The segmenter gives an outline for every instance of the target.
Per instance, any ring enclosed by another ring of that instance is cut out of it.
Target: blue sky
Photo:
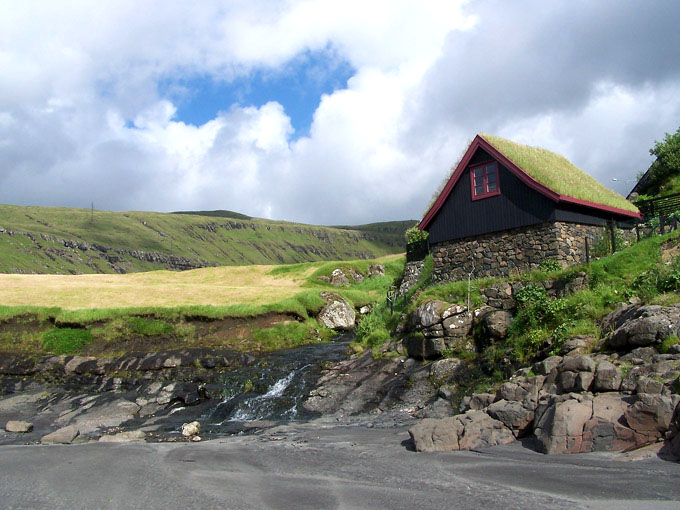
[[[234,105],[241,107],[255,106],[259,107],[271,101],[280,103],[289,117],[294,131],[293,139],[308,135],[314,113],[319,105],[323,94],[331,94],[337,90],[346,88],[348,79],[354,74],[355,70],[349,62],[340,58],[330,47],[319,51],[304,51],[279,69],[256,68],[229,81],[206,74],[194,76],[182,76],[166,79],[159,82],[158,88],[160,96],[171,100],[178,108],[174,119],[197,127],[216,117],[220,111],[227,111]]]

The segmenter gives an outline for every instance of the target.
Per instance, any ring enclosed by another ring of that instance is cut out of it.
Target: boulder
[[[534,433],[543,451],[548,454],[573,453],[580,453],[585,451],[583,444],[583,433],[585,425],[592,417],[592,401],[580,402],[574,399],[569,399],[563,401],[555,400],[540,417],[535,426]]]
[[[579,355],[579,356],[572,357],[565,359],[559,367],[560,371],[582,372],[585,371],[590,372],[594,372],[596,365],[592,358],[588,356]]]
[[[457,358],[448,358],[435,361],[430,365],[430,380],[434,382],[435,385],[440,385],[444,382],[454,378],[458,374],[465,370],[465,362]]]
[[[334,286],[345,286],[350,284],[349,280],[343,270],[338,268],[332,271],[330,283]]]
[[[446,309],[450,307],[450,304],[440,300],[432,300],[424,303],[414,310],[411,316],[411,323],[418,329],[428,328],[441,322],[442,318],[442,314]]]
[[[443,451],[466,450],[502,444],[508,444],[515,441],[515,437],[509,429],[501,422],[492,418],[483,411],[471,411],[467,413],[444,419],[427,419],[423,420],[409,430],[410,435],[417,451]]]
[[[534,411],[523,406],[521,402],[517,401],[507,401],[503,399],[490,404],[486,410],[491,417],[502,422],[508,428],[512,431],[515,437],[521,437],[530,432],[530,427],[534,418]]]
[[[586,422],[583,433],[582,451],[586,452],[593,451],[621,451],[641,444],[640,437],[635,434],[633,430],[626,426],[624,415],[634,397],[613,393],[606,393],[595,397],[592,402],[593,412],[591,419]]]
[[[202,427],[198,421],[193,421],[193,422],[182,424],[182,436],[187,437],[198,436]]]
[[[354,269],[351,268],[348,270],[349,276],[356,283],[358,283],[364,280],[364,275],[360,272]]]
[[[385,266],[382,264],[371,264],[368,269],[367,274],[367,276],[371,277],[374,276],[384,276],[385,274]]]
[[[549,375],[553,369],[557,368],[562,362],[563,358],[560,356],[551,356],[540,362],[535,363],[532,367],[533,372],[540,375]]]
[[[615,349],[623,349],[661,344],[667,337],[680,335],[680,305],[665,307],[654,305],[640,306],[632,305],[613,312],[605,317],[602,321],[603,330],[609,328],[614,330],[606,340],[606,345]]]
[[[495,339],[504,339],[507,335],[508,330],[513,320],[512,314],[506,310],[492,310],[494,309],[480,315],[480,322],[486,334]]]
[[[445,336],[462,338],[469,334],[472,326],[472,318],[464,306],[465,312],[450,316],[443,320],[443,331]]]
[[[660,395],[639,394],[637,400],[630,406],[626,410],[624,414],[629,427],[642,436],[646,437],[647,441],[652,441],[660,438],[669,430],[675,409],[680,401],[680,396],[669,397]]]
[[[69,425],[44,436],[41,439],[41,443],[46,444],[70,444],[80,433],[79,429],[73,425]]]
[[[566,356],[578,356],[584,354],[590,345],[591,345],[597,340],[593,337],[585,335],[576,335],[564,343],[560,348],[559,355]]]
[[[23,421],[19,421],[11,420],[6,423],[5,428],[6,432],[21,433],[30,433],[33,429],[33,424],[29,422]]]
[[[615,365],[609,361],[603,360],[597,366],[592,390],[598,392],[602,392],[619,391],[622,381],[621,374]]]
[[[328,328],[336,330],[348,330],[354,328],[356,316],[353,308],[339,294],[328,292],[323,292],[319,295],[326,301],[326,305],[322,309],[316,318]]]

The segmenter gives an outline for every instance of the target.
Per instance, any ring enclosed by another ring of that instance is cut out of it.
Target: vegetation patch
[[[637,207],[620,195],[605,187],[592,177],[575,166],[562,156],[541,148],[523,145],[499,137],[488,135],[481,135],[485,140],[492,145],[519,167],[540,183],[546,186],[555,192],[567,196],[632,212],[638,212]]]
[[[42,336],[42,344],[47,351],[58,355],[64,355],[73,354],[85,346],[93,341],[93,334],[88,330],[82,329],[60,328],[57,328],[44,332]]]

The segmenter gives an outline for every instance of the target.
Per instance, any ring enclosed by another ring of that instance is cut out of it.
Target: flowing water
[[[241,430],[244,423],[258,420],[277,421],[285,421],[310,418],[311,414],[303,409],[302,404],[315,385],[325,362],[347,359],[348,345],[354,336],[350,334],[342,334],[329,343],[311,345],[274,352],[264,356],[253,365],[234,370],[225,375],[224,384],[223,401],[201,420],[205,431],[216,434]]]

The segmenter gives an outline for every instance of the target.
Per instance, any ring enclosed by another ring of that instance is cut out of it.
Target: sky
[[[166,0],[0,1],[0,204],[93,207],[102,210],[139,210],[162,211],[227,209],[258,217],[318,224],[356,224],[423,217],[434,193],[477,133],[493,134],[560,153],[607,186],[625,195],[653,161],[648,149],[680,125],[680,2],[648,0],[515,0],[417,0],[282,0],[190,2]]]

